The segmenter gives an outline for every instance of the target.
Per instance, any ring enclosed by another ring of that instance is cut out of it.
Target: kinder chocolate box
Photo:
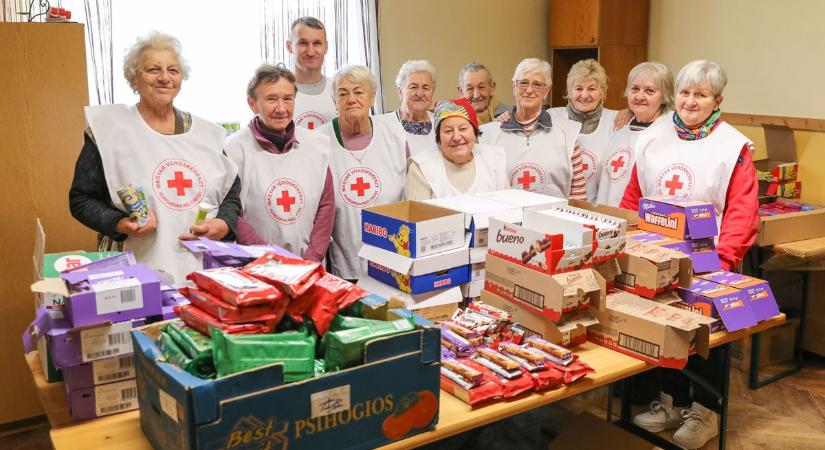
[[[464,243],[464,214],[449,209],[414,201],[404,201],[368,208],[361,210],[362,230],[362,243],[381,248],[409,258],[417,258],[462,247]]]
[[[732,272],[724,271],[718,271],[700,275],[697,277],[723,285],[732,287],[744,291],[747,295],[750,301],[750,306],[757,321],[761,321],[779,314],[779,309],[771,289],[767,281]]]
[[[719,234],[714,209],[710,203],[674,197],[648,197],[639,199],[639,229],[650,231],[678,239],[696,239],[713,237]]]
[[[573,230],[568,230],[567,236],[558,229],[551,231],[546,228],[532,228],[527,225],[520,225],[511,223],[492,217],[490,221],[490,240],[488,250],[489,254],[548,274],[552,274],[590,267],[593,262],[593,230],[577,226],[573,226],[577,230],[578,236],[572,236]],[[525,218],[532,216],[536,212],[524,211]],[[571,242],[566,243],[565,238],[569,238]]]
[[[463,298],[459,286],[441,289],[421,294],[411,294],[392,287],[368,276],[358,279],[357,285],[369,292],[375,293],[380,297],[386,298],[400,307],[404,307],[433,322],[438,322],[450,318],[458,307]]]
[[[68,392],[89,388],[100,385],[132,379],[135,377],[135,373],[133,359],[132,355],[126,355],[117,357],[103,359],[65,368],[63,369],[65,386]]]
[[[539,210],[546,209],[558,206],[564,206],[568,204],[568,200],[563,198],[559,198],[520,189],[509,189],[505,190],[471,194],[474,196],[498,202],[505,203],[515,206],[524,210]]]
[[[464,216],[464,228],[469,232],[471,237],[469,247],[486,247],[488,243],[488,234],[489,218],[493,215],[512,222],[520,222],[522,209],[509,203],[505,203],[468,194],[464,194],[457,196],[425,200],[424,203],[461,212]]]
[[[371,277],[404,292],[415,294],[421,294],[444,288],[457,286],[470,280],[470,270],[468,262],[468,248],[460,248],[413,259],[380,248],[364,244],[357,255],[367,260],[367,274]]]
[[[575,247],[590,245],[593,263],[615,258],[623,251],[627,226],[626,220],[571,206],[564,206],[535,212],[529,211],[524,214],[523,226],[539,230],[559,230],[565,235],[565,244],[569,244]],[[580,239],[582,229],[587,229],[593,231],[593,240],[584,240]]]
[[[681,240],[651,232],[641,231],[628,233],[628,238],[636,241],[672,249],[677,250],[690,256],[694,273],[701,273],[719,270],[721,266],[720,260],[715,245],[713,238],[707,238],[688,240]]]
[[[128,380],[80,389],[67,392],[67,399],[72,417],[76,420],[85,420],[127,411],[138,409],[138,396],[136,379]]]
[[[746,292],[699,278],[693,278],[690,287],[684,288],[679,286],[678,291],[683,303],[701,310],[703,315],[713,318],[721,318],[728,331],[734,331],[756,325],[757,321],[750,305],[750,300]]]
[[[598,273],[605,280],[605,284],[607,291],[614,289],[616,277],[621,274],[621,270],[617,260],[613,259],[593,264],[592,269]]]
[[[621,272],[616,278],[616,285],[621,289],[648,298],[653,298],[659,294],[679,286],[686,287],[690,285],[692,275],[690,258],[683,253],[670,249],[642,243],[631,239],[627,243],[623,254],[618,261]]]

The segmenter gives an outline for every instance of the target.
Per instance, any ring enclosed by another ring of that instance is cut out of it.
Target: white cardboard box
[[[519,189],[509,189],[505,190],[472,194],[478,197],[518,206],[524,210],[538,210],[568,205],[568,199],[555,197]]]
[[[454,210],[464,214],[464,225],[466,230],[470,231],[472,235],[470,247],[487,247],[487,233],[490,217],[495,216],[511,222],[517,222],[521,220],[522,208],[509,204],[483,198],[468,194],[464,194],[459,196],[425,200],[424,203]]]

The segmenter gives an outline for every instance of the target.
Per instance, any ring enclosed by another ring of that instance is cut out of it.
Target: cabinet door
[[[571,47],[594,46],[599,43],[599,0],[550,0],[549,29],[549,47]]]

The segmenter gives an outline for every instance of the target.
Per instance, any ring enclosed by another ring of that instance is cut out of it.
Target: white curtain
[[[87,49],[88,72],[90,80],[90,104],[114,104],[113,93],[113,59],[112,36],[112,11],[111,0],[84,0]]]
[[[296,19],[303,16],[312,16],[322,21],[326,28],[329,47],[325,60],[324,75],[331,76],[339,69],[346,65],[357,64],[369,67],[378,81],[377,86],[375,112],[381,113],[382,99],[378,45],[376,0],[263,0],[261,7],[260,44],[262,61],[273,64],[281,62],[294,71],[294,65],[286,48],[291,23]]]

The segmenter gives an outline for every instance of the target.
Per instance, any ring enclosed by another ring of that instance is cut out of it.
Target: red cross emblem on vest
[[[695,187],[695,177],[691,168],[685,164],[681,163],[674,163],[666,167],[657,175],[656,182],[658,187],[659,195],[665,195],[689,198],[693,192]]]
[[[371,185],[370,183],[364,181],[363,177],[357,177],[356,182],[350,185],[350,191],[356,191],[359,197],[363,197],[366,190],[370,189]]]
[[[186,193],[185,188],[192,188],[192,179],[184,178],[183,171],[175,171],[172,179],[167,180],[167,187],[171,188],[176,190],[176,195],[180,197],[184,196]]]
[[[284,212],[290,212],[292,206],[296,201],[295,197],[290,196],[288,190],[281,190],[281,197],[276,200],[276,204],[282,207]]]
[[[281,224],[289,225],[298,221],[302,214],[304,209],[306,200],[303,189],[295,180],[287,178],[279,178],[270,184],[265,193],[265,206],[271,218]]]

